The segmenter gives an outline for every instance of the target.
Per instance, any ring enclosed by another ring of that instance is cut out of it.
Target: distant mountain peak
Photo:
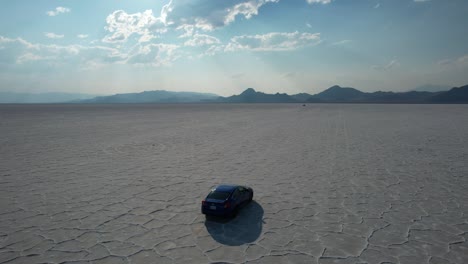
[[[248,88],[243,92],[240,94],[243,95],[255,94],[257,92],[252,88]]]
[[[224,102],[237,103],[293,103],[298,101],[292,97],[286,94],[282,94],[278,93],[274,94],[269,94],[255,91],[252,87],[245,90],[245,91],[238,95],[235,95],[220,99]]]
[[[357,100],[361,100],[363,96],[365,93],[362,92],[354,88],[343,87],[337,86],[339,85],[335,85],[327,89],[322,92],[312,96],[313,100],[315,100],[319,99],[319,100],[336,102],[340,101]]]
[[[353,90],[361,92],[361,91],[358,90],[354,88],[350,87],[342,87],[338,85],[334,85],[324,91],[330,91],[328,90],[335,91],[340,91],[349,90]]]

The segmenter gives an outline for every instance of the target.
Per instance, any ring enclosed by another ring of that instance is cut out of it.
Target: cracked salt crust
[[[208,263],[212,262],[253,263],[468,263],[468,176],[468,105],[324,105],[266,104],[262,105],[146,105],[120,106],[0,106],[0,263]],[[241,210],[234,220],[207,219],[200,212],[200,202],[213,185],[226,182],[249,185],[255,189],[254,202]]]

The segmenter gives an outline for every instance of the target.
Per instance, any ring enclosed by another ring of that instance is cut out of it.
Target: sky
[[[140,0],[5,0],[0,2],[0,92],[63,92],[96,94],[100,95],[158,90],[207,92],[226,96],[239,93],[249,87],[268,93],[292,93],[306,92],[314,94],[334,85],[357,88],[363,91],[406,91],[426,84],[454,86],[468,85],[468,1],[463,0]]]

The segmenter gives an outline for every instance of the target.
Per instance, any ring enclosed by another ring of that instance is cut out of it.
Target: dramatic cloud
[[[199,32],[208,32],[229,25],[239,18],[249,19],[259,14],[259,9],[266,4],[279,2],[279,0],[237,0],[223,1],[201,0],[170,0],[168,4],[164,5],[158,17],[154,15],[152,10],[147,10],[142,13],[129,14],[122,10],[118,10],[109,15],[106,20],[107,24],[105,28],[110,34],[103,38],[103,42],[110,43],[122,43],[127,41],[131,36],[136,35],[139,37],[139,42],[148,42],[162,34],[172,30],[185,31],[179,37],[184,38],[188,38]],[[309,4],[316,3],[328,4],[333,0],[308,0]]]
[[[129,14],[122,10],[116,10],[106,18],[107,26],[104,28],[112,34],[105,36],[102,42],[113,43],[118,43],[127,41],[132,35],[136,35],[140,37],[138,42],[146,42],[155,37],[154,33],[162,33],[166,31],[162,19],[154,16],[152,10],[147,10],[142,13]]]
[[[320,43],[320,33],[300,33],[296,31],[291,33],[274,32],[262,35],[251,35],[237,36],[232,38],[230,43],[226,46],[226,51],[246,50],[255,51],[282,51],[293,50],[301,47],[313,45]]]
[[[47,32],[43,34],[48,38],[53,39],[59,39],[64,37],[64,35],[57,34],[49,32]]]
[[[249,19],[253,16],[258,14],[259,8],[269,2],[277,2],[280,0],[239,0],[223,1],[201,0],[171,0],[170,3],[163,7],[161,14],[161,17],[166,25],[170,25],[178,27],[182,25],[191,25],[198,29],[209,31],[228,25],[234,21],[239,16]]]
[[[154,16],[152,10],[147,10],[142,13],[129,14],[122,10],[118,10],[109,15],[106,20],[107,24],[105,28],[110,34],[103,38],[103,42],[110,43],[122,43],[128,41],[129,38],[135,35],[139,37],[139,42],[148,42],[159,34],[165,33],[171,28],[178,30],[183,30],[186,32],[180,37],[191,37],[197,30],[208,31],[225,26],[233,22],[239,16],[249,19],[253,16],[258,14],[258,9],[263,5],[269,2],[278,2],[279,0],[247,0],[222,1],[200,0],[173,0],[166,4],[162,9],[159,17]]]
[[[64,7],[56,7],[56,9],[54,10],[48,11],[45,13],[49,16],[56,16],[63,13],[67,13],[71,12],[71,9]]]

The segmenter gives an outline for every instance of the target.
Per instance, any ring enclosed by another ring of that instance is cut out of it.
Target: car
[[[201,211],[203,214],[208,215],[231,217],[235,216],[240,208],[244,205],[252,201],[253,197],[253,189],[249,187],[245,186],[237,185],[230,185],[219,185],[211,190],[210,192],[202,202]]]

